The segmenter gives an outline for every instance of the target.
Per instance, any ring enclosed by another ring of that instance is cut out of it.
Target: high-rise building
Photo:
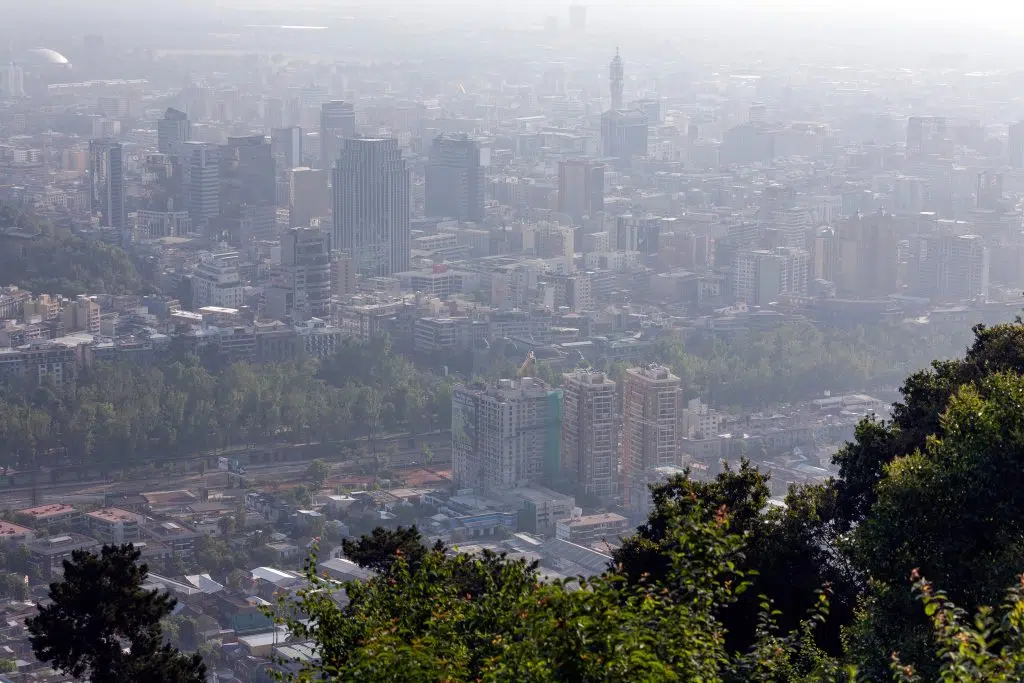
[[[839,296],[871,298],[891,295],[898,290],[898,240],[892,214],[878,213],[868,215],[856,214],[835,224],[836,261],[834,281]]]
[[[609,67],[609,76],[611,96],[611,107],[601,116],[601,133],[603,156],[618,158],[622,163],[626,163],[635,156],[645,157],[648,152],[648,117],[642,112],[623,109],[624,63],[618,50]]]
[[[287,176],[288,172],[292,169],[303,166],[303,132],[301,128],[295,126],[286,128],[276,128],[271,130],[271,150],[277,172],[283,177]]]
[[[24,71],[22,66],[16,62],[12,61],[7,64],[5,69],[0,75],[0,97],[9,98],[21,98],[25,96],[24,77]]]
[[[173,108],[168,108],[163,117],[157,123],[158,149],[159,153],[180,157],[183,151],[183,143],[191,139],[191,125],[186,113]]]
[[[220,160],[221,176],[221,211],[226,215],[233,215],[241,205],[257,206],[274,204],[276,195],[275,166],[271,146],[264,135],[253,135],[249,136],[229,137],[226,145],[222,147]]]
[[[577,224],[582,223],[585,217],[594,217],[604,210],[604,165],[598,162],[589,160],[568,160],[559,163],[558,195],[558,212],[569,215]]]
[[[616,384],[603,373],[584,370],[577,370],[563,375],[563,409],[561,455],[562,472],[585,493],[603,498],[615,496],[619,489],[617,425],[618,420]]]
[[[103,226],[116,228],[122,232],[126,227],[124,184],[123,149],[121,144],[105,140],[92,140],[89,146],[90,161],[89,172],[90,210],[93,215],[99,217]]]
[[[393,139],[356,138],[348,140],[332,175],[333,229],[332,244],[351,255],[358,273],[368,276],[388,276],[408,270],[410,255],[410,175],[397,141]]]
[[[239,256],[237,252],[230,252],[222,254],[204,255],[192,275],[193,308],[212,306],[230,308],[237,308],[243,304],[243,290],[239,270]]]
[[[220,237],[243,248],[255,239],[273,239],[277,236],[276,221],[276,204],[277,192],[274,161],[270,144],[264,135],[228,137],[226,145],[221,148],[220,165]]]
[[[329,172],[322,169],[314,169],[307,167],[292,168],[289,175],[289,188],[290,222],[293,227],[308,227],[315,218],[326,219],[330,213],[330,193],[328,185]]]
[[[452,444],[453,479],[458,488],[505,489],[532,483],[540,483],[560,470],[561,410],[562,392],[535,378],[528,377],[516,380],[501,380],[494,386],[456,384],[453,389]]]
[[[428,217],[444,217],[469,222],[480,222],[484,221],[485,175],[478,143],[465,136],[442,136],[435,137],[431,146],[425,172],[425,212]]]
[[[1008,145],[1007,145],[1009,160],[1009,165],[1014,169],[1024,169],[1024,120],[1009,126]]]
[[[330,234],[318,228],[292,228],[283,235],[281,241],[281,267],[275,275],[273,284],[267,289],[267,300],[266,313],[270,317],[279,319],[288,316],[303,320],[313,317],[326,318],[330,316],[332,284]]]
[[[838,239],[835,229],[828,227],[824,227],[819,230],[812,241],[810,272],[809,277],[818,280],[822,280],[835,283],[840,274],[839,257],[840,252]]]
[[[803,249],[807,247],[808,233],[810,226],[810,218],[808,210],[802,207],[792,207],[775,212],[774,220],[775,226],[779,233],[780,239],[779,246]]]
[[[624,69],[624,63],[619,52],[618,48],[616,48],[616,53],[609,66],[609,76],[611,99],[609,111],[620,111],[623,107]]]
[[[220,171],[219,166],[220,148],[215,144],[203,142],[187,142],[182,144],[183,152],[183,185],[185,206],[195,230],[206,230],[209,222],[218,215],[220,208]]]
[[[625,477],[625,501],[627,508],[638,508],[645,499],[649,471],[661,467],[681,466],[682,462],[683,412],[684,407],[681,380],[666,367],[651,365],[627,370],[624,383],[623,400],[622,466]]]
[[[627,162],[634,157],[647,157],[649,132],[647,118],[642,112],[625,110],[612,110],[602,114],[601,124],[602,147],[604,156],[616,158],[623,162]]]
[[[927,297],[936,301],[951,302],[978,298],[987,299],[989,285],[990,253],[981,235],[920,235],[912,238],[909,268],[911,291],[915,294]]]
[[[805,250],[792,248],[780,247],[773,250],[741,250],[736,253],[733,271],[733,288],[736,299],[750,305],[764,306],[777,300],[780,295],[806,296],[811,254]]]
[[[345,144],[345,140],[356,137],[355,111],[352,103],[337,100],[325,102],[321,105],[320,128],[320,167],[324,169],[331,169],[340,156]]]

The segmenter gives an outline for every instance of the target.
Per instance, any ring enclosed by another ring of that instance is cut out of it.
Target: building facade
[[[453,390],[453,423],[452,428],[453,456],[453,479],[459,488],[502,489],[543,481],[546,474],[555,474],[559,469],[561,426],[561,393],[535,377],[515,380],[501,380],[494,386],[457,384]]]
[[[485,170],[482,164],[479,144],[463,136],[439,136],[433,139],[425,171],[425,216],[451,218],[465,222],[483,222],[485,215]]]
[[[663,366],[651,365],[627,370],[623,393],[622,467],[625,478],[624,496],[627,507],[633,506],[645,498],[647,481],[646,471],[660,467],[681,465],[682,457],[683,397],[680,379]]]
[[[584,160],[568,160],[559,163],[558,195],[558,211],[569,216],[579,225],[585,217],[594,217],[604,210],[604,165],[596,161]]]
[[[352,257],[358,273],[369,277],[389,276],[409,269],[410,249],[410,174],[396,139],[359,138],[348,141],[333,172],[333,229],[332,244]]]
[[[112,227],[121,231],[126,228],[124,170],[123,163],[123,148],[121,144],[105,140],[92,140],[89,145],[89,184],[90,210],[92,214],[100,219],[102,227]]]
[[[618,459],[618,420],[616,383],[600,372],[579,370],[563,375],[563,409],[561,462],[562,472],[586,494],[606,498],[615,496],[619,490]]]
[[[349,102],[334,100],[321,104],[320,131],[320,168],[327,170],[331,169],[340,157],[345,145],[345,140],[356,137],[356,127],[354,106]]]

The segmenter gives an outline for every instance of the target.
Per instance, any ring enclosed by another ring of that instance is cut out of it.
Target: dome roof
[[[27,52],[27,62],[40,65],[69,66],[70,62],[65,56],[54,50],[47,48],[33,48]]]

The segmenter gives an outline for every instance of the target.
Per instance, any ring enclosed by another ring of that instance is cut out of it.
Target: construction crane
[[[528,375],[533,366],[535,359],[534,353],[531,349],[528,353],[524,361],[517,371],[517,378],[522,378]]]

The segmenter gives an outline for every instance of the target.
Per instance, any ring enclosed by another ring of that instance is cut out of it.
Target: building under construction
[[[495,385],[474,384],[470,385],[456,384],[453,390],[452,460],[454,481],[458,487],[485,490],[510,488],[543,481],[560,470],[562,392],[535,378],[503,379]]]

